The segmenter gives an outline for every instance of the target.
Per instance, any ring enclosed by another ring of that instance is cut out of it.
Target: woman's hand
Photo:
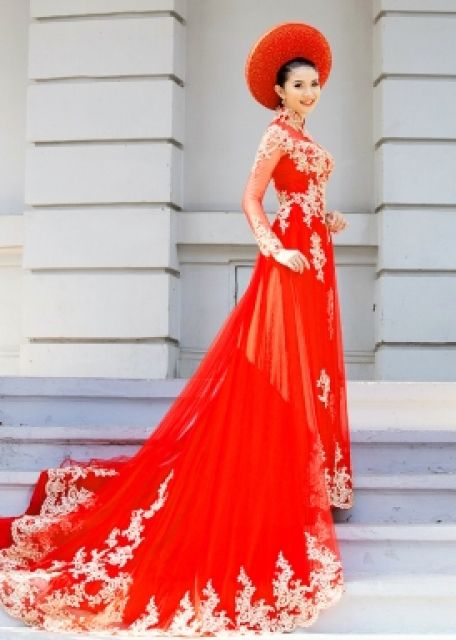
[[[330,211],[325,214],[325,221],[328,227],[331,232],[338,232],[344,229],[348,226],[348,222],[341,212],[334,210],[335,211]]]
[[[284,265],[295,271],[303,272],[305,268],[310,268],[310,264],[308,260],[304,254],[300,250],[294,249],[288,249],[282,248],[277,251],[273,256],[275,260]]]

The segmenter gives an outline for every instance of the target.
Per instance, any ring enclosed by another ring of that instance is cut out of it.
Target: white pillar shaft
[[[453,380],[456,363],[456,286],[455,282],[456,254],[452,247],[456,233],[456,188],[453,174],[456,161],[454,106],[456,97],[454,44],[456,37],[456,6],[452,0],[377,0],[374,5],[374,130],[376,181],[375,207],[378,219],[379,257],[377,268],[376,377],[380,379],[417,380]]]
[[[29,80],[27,108],[26,214],[25,221],[23,310],[25,342],[21,346],[21,373],[47,376],[174,377],[179,338],[178,312],[179,268],[176,251],[176,211],[182,207],[181,177],[184,118],[185,30],[184,2],[179,0],[32,0],[29,51]]]

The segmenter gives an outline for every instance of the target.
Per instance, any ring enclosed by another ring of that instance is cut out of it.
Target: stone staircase
[[[415,638],[419,635],[456,638],[456,382],[360,382],[350,381],[348,387],[355,493],[355,506],[350,510],[335,510],[334,515],[345,571],[345,592],[340,602],[324,611],[316,623],[301,634],[322,639],[381,637]],[[0,502],[2,514],[13,514],[23,511],[40,468],[58,464],[66,454],[83,460],[92,456],[105,457],[136,451],[185,384],[186,380],[129,380],[0,377]],[[25,638],[50,639],[57,635],[29,630],[0,612],[0,640]],[[109,637],[102,634],[91,634],[90,638]]]

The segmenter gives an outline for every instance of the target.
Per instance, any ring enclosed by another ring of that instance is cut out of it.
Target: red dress
[[[10,614],[29,625],[54,631],[65,630],[80,631],[105,630],[117,635],[212,635],[218,632],[237,633],[279,632],[312,625],[322,610],[338,601],[343,591],[343,571],[330,507],[352,507],[352,476],[340,318],[331,232],[325,222],[324,188],[333,166],[332,156],[313,140],[305,128],[297,127],[289,109],[279,108],[263,135],[244,191],[243,208],[260,249],[247,289],[223,325],[191,378],[140,450],[129,458],[63,462],[60,467],[42,471],[26,514],[0,520],[0,602]],[[280,247],[301,249],[312,266],[299,273],[277,262],[272,255]],[[281,204],[271,226],[262,206],[263,193],[272,177]]]

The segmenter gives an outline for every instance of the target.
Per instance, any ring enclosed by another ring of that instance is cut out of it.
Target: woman
[[[351,470],[340,318],[331,235],[346,225],[340,212],[325,212],[324,187],[334,164],[331,155],[312,138],[306,126],[306,115],[314,108],[331,66],[330,48],[320,31],[299,22],[275,26],[256,43],[247,60],[246,77],[250,91],[261,104],[276,111],[261,140],[243,195],[243,207],[260,249],[248,287],[215,338],[200,365],[142,448],[131,458],[83,461],[66,460],[59,468],[42,470],[26,515],[1,520],[0,601],[9,613],[30,625],[54,631],[106,631],[122,635],[202,635],[288,631],[313,624],[321,611],[341,598],[344,576],[330,507],[349,508],[352,504]],[[272,177],[281,206],[271,226],[262,206],[263,193]]]

